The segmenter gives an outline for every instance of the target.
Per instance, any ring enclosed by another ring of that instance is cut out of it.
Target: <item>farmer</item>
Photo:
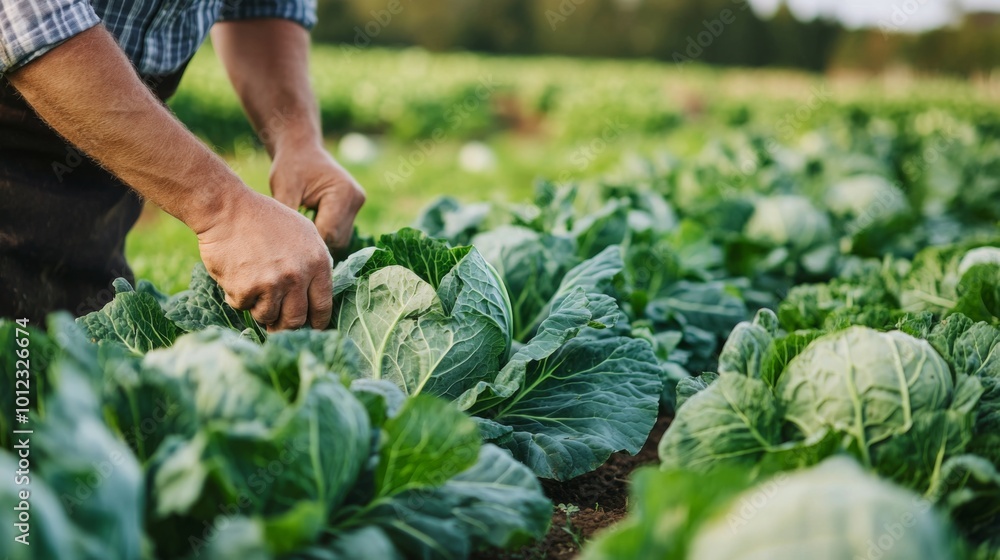
[[[309,31],[315,20],[315,0],[0,0],[0,316],[41,321],[48,312],[65,308],[78,316],[100,308],[111,296],[110,283],[117,277],[133,278],[123,254],[125,236],[139,216],[144,197],[183,222],[197,234],[202,260],[226,293],[229,305],[246,310],[271,330],[328,324],[332,309],[331,262],[329,250],[348,243],[355,217],[365,198],[362,188],[323,148],[318,109],[308,76]],[[256,193],[178,121],[163,103],[176,89],[186,64],[210,31],[215,48],[248,115],[272,159],[270,183],[274,199]],[[296,211],[301,205],[316,210],[315,225]]]

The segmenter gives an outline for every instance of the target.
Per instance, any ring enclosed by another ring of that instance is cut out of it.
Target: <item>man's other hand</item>
[[[280,145],[275,152],[270,177],[272,193],[277,201],[294,210],[302,206],[316,211],[315,224],[320,235],[330,249],[340,249],[347,246],[352,236],[355,217],[365,201],[365,192],[355,179],[320,146],[310,145],[304,148],[300,147],[285,149]]]

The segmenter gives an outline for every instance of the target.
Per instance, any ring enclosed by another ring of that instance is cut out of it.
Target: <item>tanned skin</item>
[[[249,117],[273,160],[270,182],[274,198],[293,209],[303,206],[317,210],[315,224],[330,247],[343,247],[351,240],[354,219],[365,199],[361,186],[324,150],[318,107],[309,79],[308,64],[310,41],[308,32],[294,22],[278,19],[255,19],[217,23],[212,30],[213,46],[224,65]]]
[[[361,186],[323,150],[315,98],[309,86],[307,69],[308,33],[294,23],[274,19],[218,24],[212,36],[222,43],[219,51],[251,119],[261,134],[274,161],[270,180],[277,201],[251,190],[214,154],[196,138],[148,90],[110,34],[101,25],[81,33],[6,77],[51,127],[145,197],[186,224],[197,234],[202,260],[226,293],[227,302],[235,308],[250,310],[253,317],[272,331],[309,325],[319,329],[329,325],[332,309],[331,261],[327,247],[340,247],[348,243],[354,217],[365,198]],[[295,211],[301,204],[318,210],[316,226]],[[268,117],[276,112],[284,117],[276,120]]]

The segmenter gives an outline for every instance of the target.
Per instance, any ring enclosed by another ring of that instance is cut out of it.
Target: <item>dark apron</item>
[[[124,257],[124,238],[137,220],[142,208],[142,201],[129,187],[74,148],[44,123],[4,77],[0,75],[0,317],[28,318],[34,326],[44,326],[45,315],[56,310],[67,310],[76,317],[101,308],[113,297],[112,280],[121,276],[134,283],[133,274]],[[176,92],[184,67],[169,76],[145,78],[145,82],[160,99],[164,101]]]

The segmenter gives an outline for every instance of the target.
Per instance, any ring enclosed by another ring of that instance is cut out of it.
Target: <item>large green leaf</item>
[[[185,380],[163,374],[157,370],[141,367],[141,359],[107,357],[105,361],[105,389],[103,397],[106,421],[130,447],[140,461],[144,463],[154,455],[161,444],[171,435],[193,436],[198,425],[194,394]]]
[[[974,320],[1000,324],[1000,264],[977,264],[964,273],[956,288],[956,301],[951,311],[964,314]]]
[[[304,560],[353,560],[361,558],[366,558],[385,560],[404,560],[404,554],[390,538],[386,531],[376,525],[372,525],[339,534],[336,540],[323,547],[312,547],[300,552],[295,556]]]
[[[267,363],[275,354],[244,340],[231,331],[211,330],[182,337],[173,348],[147,354],[144,366],[181,380],[195,397],[195,410],[202,423],[192,439],[176,439],[163,446],[155,459],[151,478],[156,499],[155,510],[159,516],[183,515],[209,518],[233,508],[245,515],[262,517],[270,546],[276,550],[293,550],[315,540],[331,510],[340,504],[352,489],[369,457],[372,429],[367,410],[311,352],[303,352],[295,363],[298,380],[287,384],[284,378],[268,378],[264,372],[276,366]],[[291,386],[295,393],[283,396]]]
[[[395,264],[405,267],[413,272],[436,289],[440,286],[442,279],[470,252],[471,246],[450,248],[443,241],[429,237],[417,230],[409,228],[404,228],[395,233],[382,236],[378,242],[378,247],[392,255]]]
[[[160,375],[183,382],[194,397],[196,416],[201,423],[219,419],[230,423],[240,421],[261,431],[272,425],[278,415],[285,407],[284,399],[270,388],[270,381],[253,374],[251,363],[260,359],[261,347],[236,335],[233,331],[213,328],[180,337],[172,347],[149,352],[145,357],[142,366]]]
[[[661,386],[660,372],[650,347],[645,341],[621,337],[578,337],[561,346],[555,353],[528,366],[522,387],[508,400],[486,413],[493,421],[513,428],[513,433],[502,441],[503,445],[541,477],[565,480],[590,471],[604,463],[613,451],[626,450],[634,454],[641,448],[657,416]]]
[[[481,382],[471,389],[458,400],[459,406],[466,410],[488,388],[487,397],[477,402],[476,410],[481,410],[497,400],[509,397],[525,385],[525,379],[529,365],[546,359],[556,352],[561,346],[579,334],[581,330],[592,322],[591,300],[580,286],[572,292],[561,297],[538,328],[534,337],[514,354],[504,367],[493,383]]]
[[[95,341],[110,341],[120,343],[134,353],[141,355],[152,349],[170,346],[180,333],[178,327],[167,318],[158,301],[150,293],[136,292],[126,280],[119,278],[114,283],[116,294],[113,300],[100,310],[93,312],[78,319],[90,338]]]
[[[204,266],[200,262],[193,270],[189,289],[172,296],[164,307],[167,317],[183,330],[189,332],[199,331],[211,326],[217,326],[241,332],[248,329],[261,341],[267,336],[247,313],[242,313],[234,309],[225,302],[225,293],[215,280],[210,276]]]
[[[685,281],[681,281],[673,284],[660,296],[651,301],[647,313],[654,317],[664,316],[673,318],[683,324],[697,327],[711,332],[719,336],[726,336],[735,325],[747,318],[748,313],[744,301],[724,282],[697,283]]]
[[[966,330],[959,335],[951,345],[950,352],[946,359],[953,365],[956,371],[973,376],[984,377],[1000,378],[1000,327],[991,326],[984,322],[969,324]],[[959,315],[952,317],[958,319]]]
[[[706,388],[690,397],[677,411],[677,415],[659,443],[659,453],[663,468],[685,468],[697,471],[707,471],[728,466],[751,466],[768,450],[781,442],[782,413],[780,404],[763,381],[738,374],[723,374]]]
[[[610,245],[594,256],[577,265],[564,276],[550,304],[550,308],[555,307],[575,290],[582,289],[591,301],[589,305],[591,312],[591,323],[602,326],[612,326],[618,321],[619,309],[615,301],[600,296],[609,294],[612,289],[612,281],[624,268],[620,247]],[[542,315],[543,321],[548,313]]]
[[[745,471],[734,469],[721,469],[711,474],[709,479],[704,473],[687,470],[669,470],[662,473],[654,468],[643,468],[634,472],[630,487],[629,516],[622,522],[599,536],[585,546],[581,556],[582,560],[617,560],[627,558],[644,558],[666,560],[686,560],[688,547],[700,524],[726,506],[734,496],[749,484],[749,478]]]
[[[103,422],[99,400],[94,392],[90,374],[80,371],[91,365],[77,360],[73,355],[63,354],[52,367],[57,371],[58,387],[50,396],[46,414],[31,437],[32,477],[46,482],[59,499],[68,517],[79,530],[73,557],[85,559],[139,557],[142,546],[143,477],[138,462],[126,446],[109,431]]]
[[[929,496],[955,519],[962,533],[973,542],[984,543],[995,552],[1000,545],[1000,537],[997,532],[997,528],[1000,524],[1000,473],[995,463],[975,455],[957,455],[948,459],[941,467],[940,484],[930,489]]]
[[[385,443],[380,452],[380,458],[375,477],[376,492],[379,497],[392,496],[408,490],[437,487],[475,463],[481,443],[479,432],[474,422],[456,408],[428,395],[418,395],[407,400],[398,415],[388,420],[383,428],[385,432]]]
[[[755,378],[761,377],[763,363],[769,349],[773,343],[775,332],[767,327],[776,324],[777,320],[772,312],[768,310],[761,310],[753,322],[742,322],[736,325],[723,347],[719,357],[719,373],[735,373]]]
[[[412,556],[424,558],[466,558],[478,548],[485,546],[510,548],[541,537],[547,529],[553,505],[542,494],[540,484],[530,470],[510,457],[508,453],[492,445],[483,445],[474,465],[436,489],[404,492],[366,518],[368,522],[383,526],[398,547]]]
[[[503,226],[475,236],[472,242],[487,261],[497,269],[512,297],[514,340],[525,340],[542,319],[549,303],[567,272],[578,262],[573,242],[569,238],[539,233],[524,227],[516,226]]]
[[[979,454],[1000,465],[1000,377],[984,377],[979,379],[984,389],[976,413],[974,428],[975,436],[968,449],[971,452]]]
[[[974,411],[983,392],[983,388],[978,378],[960,375],[956,384],[953,397],[949,407],[944,409],[921,409],[914,414],[912,428],[904,433],[898,434],[872,449],[871,460],[879,473],[908,487],[923,490],[937,485],[942,463],[945,458],[957,455],[964,451],[973,437],[975,417]]]

